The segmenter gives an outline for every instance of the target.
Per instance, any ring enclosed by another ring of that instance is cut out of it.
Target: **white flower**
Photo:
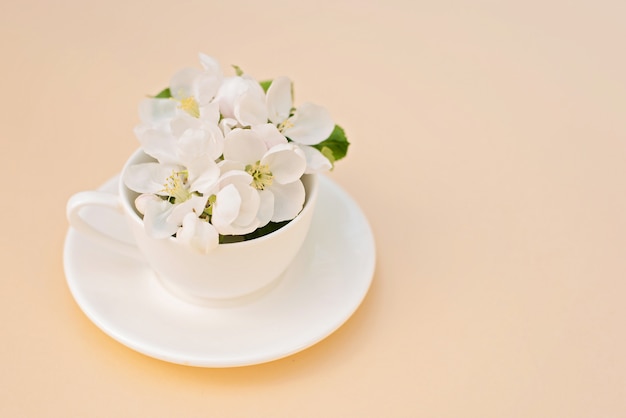
[[[334,129],[334,123],[328,111],[323,107],[310,103],[303,103],[291,114],[293,103],[291,85],[290,79],[286,77],[279,77],[273,80],[267,92],[266,102],[268,110],[268,117],[271,122],[278,127],[279,131],[288,138],[295,142],[305,145],[314,145],[319,143],[328,138]]]
[[[176,239],[181,243],[190,247],[199,253],[204,254],[208,254],[219,245],[219,236],[217,231],[214,226],[205,219],[201,219],[194,212],[188,212],[182,220],[182,225],[178,230],[176,234]]]
[[[186,68],[176,73],[172,78],[169,87],[172,98],[155,98],[145,99],[140,103],[139,112],[142,123],[135,128],[135,132],[145,152],[165,164],[184,164],[206,154],[214,160],[221,155],[223,147],[223,134],[218,124],[220,118],[219,107],[217,103],[212,102],[223,78],[219,64],[207,55],[199,54],[205,71],[194,68]]]
[[[305,191],[301,178],[303,174],[329,170],[332,166],[334,144],[329,144],[323,155],[316,147],[322,149],[336,126],[325,108],[307,102],[294,108],[290,79],[286,77],[275,78],[266,92],[259,82],[236,67],[237,76],[224,77],[219,63],[212,58],[200,53],[201,68],[186,68],[174,74],[160,98],[144,99],[139,108],[141,123],[134,129],[143,151],[157,161],[131,166],[126,171],[124,182],[129,188],[139,193],[134,205],[142,215],[147,234],[155,238],[175,237],[176,241],[202,254],[207,254],[219,245],[220,235],[246,235],[269,223],[291,220],[301,212],[305,199]],[[346,139],[340,129],[337,140]]]
[[[216,244],[213,238],[218,236],[206,230],[206,226],[199,227],[197,223],[193,223],[187,215],[192,214],[198,218],[204,213],[209,197],[209,191],[213,189],[217,183],[220,172],[215,162],[208,158],[195,160],[187,167],[152,162],[139,164],[129,167],[124,178],[126,186],[141,194],[135,201],[138,211],[144,215],[144,223],[147,233],[154,238],[165,238],[182,232],[181,228],[189,227],[191,231],[183,232],[183,241],[192,242],[197,249],[204,251]]]
[[[334,129],[334,122],[326,108],[310,103],[303,103],[292,114],[293,102],[290,78],[284,77],[279,77],[273,80],[267,92],[266,101],[269,120],[275,125],[282,134],[299,145],[306,157],[307,163],[306,173],[325,171],[332,167],[330,161],[318,150],[311,146],[318,144],[328,138]]]
[[[248,173],[236,170],[225,172],[220,178],[217,186],[213,191],[213,196],[210,203],[211,209],[211,222],[218,232],[223,235],[244,235],[252,232],[261,226],[261,221],[258,217],[268,210],[261,206],[261,200],[257,192],[251,185],[252,178]]]
[[[240,127],[247,127],[266,123],[268,119],[268,115],[265,100],[265,94],[258,81],[246,75],[225,78],[215,98],[215,102],[219,103],[219,109],[224,118],[236,121]]]
[[[222,83],[223,77],[219,63],[210,57],[200,53],[200,59],[204,69],[186,68],[179,71],[172,77],[169,84],[170,98],[159,98],[145,99],[140,106],[140,117],[143,123],[149,125],[158,125],[162,122],[174,118],[177,113],[183,112],[195,118],[206,119],[212,119],[219,118],[219,112],[210,105]]]
[[[319,173],[329,171],[333,166],[331,162],[317,149],[311,146],[303,145],[299,145],[299,147],[303,152],[305,156],[306,160],[307,167],[305,173],[310,174],[315,173]]]
[[[179,108],[185,111],[195,118],[200,117],[201,109],[212,101],[219,89],[223,79],[221,68],[218,62],[212,58],[204,54],[200,54],[200,60],[204,70],[193,68],[186,68],[178,72],[171,78],[169,86],[170,92],[172,96],[178,103]]]
[[[218,125],[219,115],[217,104],[210,104],[204,107],[206,114],[204,118],[195,118],[185,113],[173,113],[170,118],[144,123],[135,128],[135,133],[140,142],[144,152],[165,164],[174,164],[185,165],[192,161],[205,156],[215,160],[223,153],[224,135]],[[155,107],[146,101],[169,101],[169,99],[145,99],[146,107]],[[157,104],[158,108],[166,105]]]
[[[160,239],[169,237],[179,232],[185,218],[189,213],[198,218],[202,214],[208,198],[197,195],[191,195],[186,201],[176,204],[170,202],[161,198],[154,194],[142,194],[136,199],[135,204],[137,208],[143,215],[144,226],[147,234],[154,238]]]
[[[296,146],[289,142],[269,123],[252,129],[235,129],[227,135],[225,142],[223,166],[228,166],[245,170],[252,178],[251,184],[257,191],[261,200],[261,207],[268,210],[259,215],[261,226],[270,221],[278,222],[293,219],[302,209],[305,197],[304,187],[300,179],[306,169],[306,161],[304,153]]]

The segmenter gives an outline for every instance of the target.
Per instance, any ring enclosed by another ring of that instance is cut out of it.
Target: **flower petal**
[[[277,125],[284,121],[289,117],[293,102],[292,93],[292,87],[291,80],[287,77],[279,77],[274,79],[267,91],[266,102],[269,120],[273,123]]]
[[[305,189],[301,181],[299,180],[295,182],[286,184],[274,183],[269,189],[274,195],[274,213],[271,220],[277,222],[293,219],[302,209],[305,199]]]
[[[218,125],[220,116],[219,109],[219,104],[215,102],[211,102],[205,105],[201,105],[199,109],[200,113],[200,118],[204,123],[208,123]]]
[[[194,83],[196,78],[202,74],[202,71],[196,68],[185,68],[178,71],[170,80],[169,86],[172,97],[179,100],[187,98],[194,95]]]
[[[323,107],[310,103],[305,103],[298,107],[298,108],[293,116],[289,120],[292,126],[285,129],[282,133],[290,139],[295,142],[306,145],[314,145],[319,143],[328,138],[334,129],[334,123],[328,111]]]
[[[173,224],[179,226],[182,224],[184,218],[187,214],[192,213],[196,216],[199,216],[203,211],[209,196],[204,196],[192,195],[189,199],[179,204],[175,204],[166,220],[168,223]]]
[[[161,198],[153,194],[140,194],[135,200],[135,207],[139,213],[143,215],[145,213],[146,207],[149,201],[154,201],[158,202],[162,200]]]
[[[246,234],[255,230],[258,226],[259,222],[257,218],[257,214],[260,206],[260,198],[257,190],[250,186],[252,178],[248,173],[241,171],[229,171],[222,175],[219,181],[221,190],[216,195],[216,200],[213,207],[212,223],[221,235],[239,235]],[[235,208],[234,203],[237,204]]]
[[[251,130],[258,134],[266,145],[267,149],[269,149],[276,145],[281,144],[287,144],[288,142],[286,138],[281,134],[276,126],[270,123],[263,123],[265,124],[256,125],[251,127]]]
[[[208,254],[219,245],[219,236],[214,226],[204,220],[199,218],[193,213],[189,213],[183,218],[182,225],[178,230],[176,234],[177,241],[188,246],[200,254]]]
[[[146,233],[151,237],[159,239],[166,238],[174,234],[178,230],[178,225],[167,222],[167,219],[170,215],[174,207],[174,206],[166,200],[158,199],[160,200],[147,200],[145,203],[145,208],[143,220]]]
[[[274,195],[271,191],[267,190],[260,190],[258,192],[260,199],[260,206],[257,214],[257,218],[259,222],[259,228],[264,226],[269,223],[273,215],[274,209]]]
[[[303,152],[298,147],[291,143],[287,144],[280,144],[273,147],[265,154],[261,160],[261,165],[268,165],[270,170],[274,177],[274,181],[282,184],[291,183],[299,179],[304,174],[306,167],[306,160]]]
[[[268,118],[267,113],[267,108],[262,97],[258,97],[258,95],[251,91],[247,91],[237,98],[234,103],[234,114],[236,118],[242,126],[252,126],[267,123]]]
[[[188,129],[182,134],[177,143],[178,147],[177,153],[181,162],[186,165],[191,161],[204,156],[207,156],[214,160],[218,158],[222,154],[224,145],[224,139],[220,130],[216,125],[202,124],[199,129]]]
[[[251,185],[235,184],[242,199],[242,203],[240,207],[239,214],[234,224],[244,228],[256,223],[257,216],[260,206],[260,197],[257,190],[250,186]]]
[[[237,189],[234,185],[230,184],[220,190],[216,195],[216,200],[213,206],[212,218],[212,222],[220,231],[220,226],[224,227],[232,223],[238,217],[241,205],[242,199]]]
[[[140,142],[142,150],[147,154],[164,164],[177,164],[178,160],[176,157],[176,140],[168,130],[164,129],[157,129],[144,125],[139,125],[134,130],[135,134]]]
[[[243,168],[239,169],[234,168],[234,162],[231,168],[226,170],[222,170],[222,175],[219,180],[219,185],[220,189],[225,187],[230,184],[241,185],[245,186],[251,184],[252,180],[252,176],[243,170]],[[222,167],[218,163],[218,166]]]
[[[207,55],[201,52],[199,54],[199,59],[205,71],[210,72],[216,74],[222,74],[221,66],[218,61],[214,58]]]
[[[306,174],[319,173],[329,171],[332,167],[331,163],[320,151],[313,147],[305,145],[300,145],[300,148],[303,152],[305,156],[307,163],[307,167],[305,171]]]
[[[245,164],[241,162],[229,160],[222,160],[217,164],[219,168],[221,173],[224,174],[230,171],[236,171],[245,172]]]
[[[202,128],[202,123],[199,119],[194,117],[190,115],[186,112],[180,112],[174,117],[169,120],[169,128],[173,136],[177,138],[181,137],[184,133],[190,129],[194,129],[197,130]]]
[[[199,56],[201,63],[205,71],[194,80],[194,95],[200,105],[206,105],[214,98],[222,82],[223,77],[220,65],[215,59],[204,54],[200,53]]]
[[[229,133],[236,127],[238,126],[238,123],[236,119],[228,118],[224,118],[219,122],[219,126],[225,137]]]
[[[238,161],[247,164],[252,164],[261,160],[267,149],[264,143],[261,139],[258,134],[251,130],[237,128],[230,132],[225,139],[224,148],[224,158],[228,160]]]
[[[177,105],[176,101],[169,99],[164,99],[148,98],[141,101],[139,105],[139,117],[143,124],[153,125],[158,124],[175,116]]]
[[[200,128],[189,128],[182,132],[182,133],[177,140],[177,155],[184,166],[189,161],[197,158],[203,155],[207,154],[207,141],[208,143],[206,132]]]
[[[217,75],[205,73],[197,77],[194,84],[194,96],[201,107],[209,103],[215,96],[218,90],[222,80],[221,75]]]
[[[191,184],[190,191],[202,193],[204,195],[207,193],[216,185],[220,175],[220,169],[213,159],[206,155],[205,155],[190,162],[187,167],[189,176],[188,180]]]
[[[240,96],[247,92],[252,92],[250,93],[259,98],[259,100],[264,101],[265,94],[257,81],[250,77],[245,75],[243,76],[236,76],[224,78],[216,95],[214,101],[219,103],[220,111],[224,118],[235,118],[235,110],[234,112],[235,103]]]
[[[139,193],[144,193],[161,194],[169,176],[171,176],[173,171],[179,171],[181,167],[174,165],[168,165],[152,162],[150,163],[143,163],[129,166],[125,172],[124,177],[124,184],[130,189]]]

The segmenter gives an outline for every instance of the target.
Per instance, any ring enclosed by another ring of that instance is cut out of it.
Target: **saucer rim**
[[[165,349],[150,342],[146,342],[119,331],[106,324],[102,314],[94,311],[93,307],[89,305],[88,300],[80,294],[79,286],[75,281],[82,278],[71,278],[72,268],[71,248],[75,240],[83,238],[77,231],[70,227],[66,235],[64,246],[64,268],[68,287],[76,303],[86,316],[101,330],[110,337],[129,348],[147,356],[171,363],[191,366],[211,368],[239,367],[260,364],[273,361],[293,355],[314,345],[331,335],[348,321],[358,309],[368,293],[374,278],[376,263],[376,248],[373,234],[370,224],[358,204],[338,185],[326,176],[318,175],[320,189],[331,188],[336,193],[340,194],[348,212],[357,211],[363,227],[360,238],[367,241],[368,251],[371,255],[364,260],[357,260],[361,265],[360,292],[344,305],[346,311],[341,317],[337,317],[319,332],[309,335],[307,339],[302,339],[298,345],[292,345],[290,349],[277,349],[272,355],[263,350],[255,355],[248,354],[240,357],[232,356],[226,359],[208,353],[198,356],[172,353],[172,349]],[[105,182],[99,189],[115,193],[118,175]],[[214,307],[206,306],[199,308],[211,310],[231,309],[228,307]],[[109,253],[117,258],[125,255]],[[261,300],[267,295],[260,295]],[[298,252],[306,251],[304,247]],[[172,299],[177,297],[171,294]]]

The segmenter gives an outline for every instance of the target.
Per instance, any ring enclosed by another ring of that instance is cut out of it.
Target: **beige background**
[[[623,417],[626,412],[626,127],[626,7],[624,1],[362,1],[140,1],[3,1],[0,8],[2,211],[0,305],[0,416],[127,417]],[[133,134],[139,99],[164,87],[173,71],[195,63],[199,50],[216,57],[225,65],[237,64],[260,79],[289,74],[295,82],[297,102],[310,101],[325,105],[345,128],[353,145],[348,159],[340,163],[331,177],[358,201],[372,224],[378,249],[377,268],[372,289],[357,313],[334,335],[297,355],[262,365],[233,369],[201,369],[170,364],[143,356],[110,339],[84,316],[67,290],[62,264],[63,243],[68,226],[64,216],[65,202],[76,191],[95,188],[115,174],[137,144]]]

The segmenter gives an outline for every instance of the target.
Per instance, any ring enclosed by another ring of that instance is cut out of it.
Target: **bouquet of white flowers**
[[[172,237],[201,253],[208,253],[221,243],[233,242],[251,239],[278,229],[298,215],[305,201],[305,191],[301,176],[330,170],[336,161],[345,156],[349,145],[342,128],[336,125],[326,109],[309,102],[294,108],[292,82],[286,76],[259,82],[234,65],[235,76],[224,77],[218,61],[200,53],[201,68],[186,68],[173,75],[168,87],[155,96],[142,101],[139,110],[141,122],[134,130],[144,152],[155,160],[129,167],[123,179],[126,186],[140,194],[135,201],[136,210],[142,214],[146,233],[155,238]]]

